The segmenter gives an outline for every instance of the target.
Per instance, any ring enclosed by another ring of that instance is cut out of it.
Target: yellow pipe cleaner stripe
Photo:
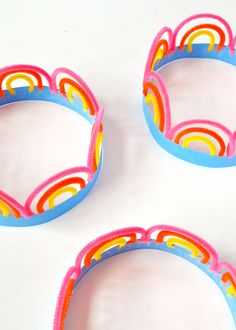
[[[67,96],[70,102],[73,103],[74,103],[73,92],[77,94],[81,100],[83,105],[83,109],[86,110],[90,109],[89,108],[87,103],[83,95],[81,94],[80,93],[74,86],[70,86],[67,91]]]
[[[55,199],[62,195],[63,194],[67,192],[70,192],[72,195],[73,196],[77,194],[78,193],[77,189],[71,186],[68,186],[64,187],[56,191],[50,196],[48,200],[49,206],[50,209],[54,207],[55,205]]]
[[[0,210],[2,211],[2,215],[5,216],[9,216],[10,214],[10,212],[7,206],[1,201],[0,202]]]
[[[176,238],[172,237],[174,238],[169,238],[166,243],[167,246],[171,248],[172,248],[176,245],[178,245],[188,249],[188,250],[192,252],[192,255],[190,255],[194,258],[198,258],[200,256],[200,252],[198,248],[194,245],[191,243],[184,240],[180,238]]]
[[[116,246],[114,245],[118,245],[118,248],[121,248],[125,246],[127,242],[126,241],[124,238],[117,238],[119,239],[115,239],[110,242],[109,242],[103,246],[99,249],[98,250],[94,255],[95,260],[97,260],[97,261],[101,259],[102,255],[103,252],[110,248]]]
[[[236,290],[235,289],[232,285],[227,288],[227,292],[229,296],[234,296],[235,300],[236,298]]]
[[[155,65],[157,61],[159,62],[163,57],[164,52],[163,48],[160,47],[157,52],[151,66],[151,71],[153,70]]]
[[[158,103],[154,95],[150,93],[148,94],[147,95],[145,99],[147,105],[151,104],[149,103],[151,102],[153,106],[154,112],[154,122],[157,126],[158,125],[160,116],[160,113]]]
[[[100,147],[103,140],[103,136],[101,132],[99,132],[97,138],[96,143],[95,154],[95,158],[97,166],[99,165],[100,159]]]
[[[183,140],[182,145],[184,148],[188,148],[190,143],[194,141],[197,141],[205,143],[207,145],[208,145],[210,152],[211,155],[214,156],[217,154],[217,149],[215,145],[211,140],[206,137],[202,136],[190,136]]]
[[[33,92],[34,88],[34,81],[28,75],[21,73],[23,74],[19,73],[21,74],[15,74],[9,77],[6,82],[6,87],[10,94],[13,95],[16,93],[14,89],[12,87],[12,82],[13,82],[18,79],[22,79],[26,80],[29,84],[29,92]]]
[[[214,33],[208,30],[199,30],[201,31],[196,31],[196,32],[192,34],[188,41],[187,46],[187,50],[188,52],[192,52],[192,45],[195,39],[199,36],[205,35],[209,36],[210,40],[210,45],[209,43],[208,51],[212,51],[214,49],[215,43],[215,38]]]

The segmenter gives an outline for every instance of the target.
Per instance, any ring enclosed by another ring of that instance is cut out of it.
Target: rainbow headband
[[[44,181],[32,191],[26,200],[24,205],[22,205],[4,191],[0,190],[0,225],[13,226],[26,226],[40,224],[48,221],[61,215],[79,203],[89,192],[97,180],[101,168],[102,160],[101,151],[102,139],[102,123],[103,109],[99,108],[98,103],[86,83],[76,74],[70,70],[65,68],[59,68],[55,70],[51,76],[41,68],[29,65],[13,65],[0,69],[0,106],[14,102],[32,100],[41,100],[56,103],[64,106],[74,111],[86,119],[91,125],[91,137],[86,164],[81,164],[81,166],[65,169]],[[12,83],[19,79],[26,81],[29,86],[13,88]],[[68,193],[72,196],[61,203],[57,202],[58,197],[63,197],[63,195]],[[2,89],[5,82],[6,90]]]
[[[236,133],[232,131],[220,123],[208,120],[198,118],[186,121],[173,125],[171,120],[172,114],[167,90],[161,76],[157,71],[165,65],[173,61],[186,58],[203,58],[216,59],[230,64],[236,67],[236,57],[235,50],[236,38],[234,36],[229,24],[222,18],[218,16],[210,14],[200,14],[189,17],[178,25],[174,31],[167,27],[162,28],[157,34],[154,40],[147,59],[143,83],[144,102],[143,102],[145,117],[152,135],[159,144],[170,153],[184,160],[200,165],[211,167],[223,167],[236,165],[235,145]],[[209,150],[209,154],[205,154],[193,149],[193,142],[206,144]],[[195,43],[198,37],[204,35],[210,39],[210,44],[199,44]]]
[[[187,260],[198,267],[210,277],[218,286],[222,292],[230,308],[235,325],[236,325],[236,270],[232,265],[225,261],[220,261],[216,252],[209,244],[200,238],[184,230],[172,226],[162,225],[158,225],[147,230],[137,227],[133,227],[117,230],[102,236],[93,241],[83,248],[77,257],[75,265],[69,269],[63,281],[59,295],[55,314],[53,330],[63,330],[72,294],[79,283],[88,272],[98,264],[112,257],[125,252],[142,249],[153,249],[173,254]]]

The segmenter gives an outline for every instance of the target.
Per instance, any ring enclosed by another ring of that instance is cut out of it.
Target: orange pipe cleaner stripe
[[[96,149],[94,150],[93,159],[93,173],[95,173],[97,171],[98,165],[96,162]],[[101,132],[103,132],[103,127],[102,122],[99,128],[99,132],[103,133]],[[94,127],[94,125],[91,133],[91,135],[92,135]]]
[[[96,157],[95,153],[94,151],[93,160],[93,172],[94,174],[97,170],[97,168]]]
[[[60,329],[63,330],[65,321],[67,314],[67,313],[69,306],[75,281],[74,279],[70,279],[67,289],[63,306],[61,320]]]
[[[91,101],[87,94],[81,86],[73,80],[69,78],[64,78],[60,80],[59,85],[59,89],[62,94],[66,97],[65,85],[68,84],[72,86],[80,92],[78,93],[81,93],[85,99],[88,105],[90,112],[91,115],[93,115],[95,114],[95,110]]]
[[[42,80],[41,76],[38,73],[31,70],[27,70],[27,69],[25,70],[15,70],[7,71],[1,74],[0,75],[0,97],[3,97],[4,95],[4,91],[2,89],[2,84],[4,79],[9,75],[15,73],[22,72],[27,73],[32,75],[37,79],[39,91],[43,89]]]
[[[202,264],[206,264],[210,260],[211,256],[209,252],[203,247],[199,244],[190,238],[186,237],[183,235],[175,232],[167,231],[163,231],[159,233],[156,240],[158,244],[159,243],[163,243],[164,239],[164,237],[169,236],[176,236],[181,238],[189,242],[194,245],[200,250],[204,257],[203,258],[201,261]]]
[[[225,284],[229,281],[233,286],[236,291],[236,284],[233,278],[231,273],[229,272],[227,272],[223,274],[222,278],[222,282]]]
[[[163,104],[161,95],[156,85],[151,82],[147,82],[144,86],[143,92],[146,97],[148,89],[150,89],[152,90],[157,101],[159,106],[160,115],[160,119],[159,128],[162,133],[164,131],[165,121],[165,117],[164,106]]]
[[[37,209],[38,213],[43,213],[44,211],[44,207],[43,209],[44,204],[51,195],[52,194],[59,189],[70,184],[80,184],[81,189],[85,188],[86,185],[84,179],[83,179],[79,177],[71,177],[73,178],[68,178],[61,181],[57,183],[46,191],[39,200],[37,204]]]
[[[8,202],[4,200],[1,198],[1,201],[7,205],[13,212],[13,213],[16,218],[20,218],[21,215],[19,211],[13,206]]]
[[[151,63],[151,65],[149,69],[151,69],[152,65],[153,66],[156,55],[161,46],[163,46],[163,57],[167,55],[169,47],[169,45],[167,41],[168,40],[163,39],[161,40],[160,40],[156,46],[154,53],[153,59]]]
[[[91,264],[92,257],[93,257],[97,250],[98,250],[104,245],[114,240],[114,238],[107,240],[97,246],[96,246],[89,251],[86,255],[84,261],[84,266],[87,267]],[[136,234],[128,234],[124,236],[123,235],[115,237],[115,239],[123,237],[128,237],[131,239],[128,242],[128,244],[132,244],[135,243],[137,237]]]
[[[220,150],[218,154],[219,156],[223,156],[225,153],[226,147],[223,139],[215,132],[206,128],[198,127],[194,128],[188,128],[182,131],[176,136],[175,141],[177,143],[179,143],[180,139],[186,134],[194,132],[200,132],[208,134],[216,139],[220,145]]]
[[[194,32],[201,29],[205,29],[206,28],[215,30],[220,36],[220,42],[217,48],[219,50],[220,50],[224,47],[225,39],[225,34],[223,30],[219,27],[217,25],[211,24],[201,24],[192,28],[188,31],[185,34],[182,39],[180,43],[179,49],[181,50],[184,48],[185,44],[186,41],[189,36]]]

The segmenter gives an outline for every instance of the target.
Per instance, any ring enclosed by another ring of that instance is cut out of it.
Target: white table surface
[[[228,20],[236,32],[236,0],[165,1],[153,0],[45,1],[13,0],[9,2],[1,1],[1,66],[17,63],[28,63],[40,66],[51,72],[58,66],[69,67],[82,76],[91,87],[101,105],[105,106],[104,131],[104,165],[99,182],[85,201],[61,218],[41,226],[25,228],[0,227],[0,323],[1,330],[51,330],[57,296],[65,271],[72,266],[79,251],[85,244],[99,235],[118,228],[134,225],[147,227],[161,223],[175,225],[188,230],[204,238],[216,248],[222,259],[227,259],[236,265],[235,242],[236,238],[235,211],[236,168],[212,169],[196,166],[177,159],[159,147],[155,142],[147,128],[142,111],[141,99],[142,77],[149,48],[155,35],[162,26],[167,25],[174,28],[179,21],[194,13],[209,12],[219,14]],[[227,306],[222,295],[213,283],[197,269],[172,256],[148,251],[120,256],[91,273],[75,293],[65,330],[113,330],[130,329],[233,330],[234,326]],[[83,135],[65,124],[57,106],[38,105],[41,126],[37,127],[37,114],[34,110],[29,118],[30,106],[20,105],[19,114],[12,117],[13,108],[1,118],[1,179],[4,187],[9,185],[23,199],[25,189],[33,185],[42,164],[63,165],[60,150],[65,150],[65,163],[75,161],[74,149],[79,150],[79,140]],[[219,118],[233,125],[236,120],[236,99],[235,95],[236,73],[229,65],[216,62],[194,61],[188,67],[181,63],[177,63],[163,71],[170,94],[172,105],[177,110],[190,108],[193,112],[199,109],[199,99],[204,99],[204,111],[209,111],[209,116],[217,107]],[[23,144],[28,141],[16,137],[25,132],[32,137],[32,161],[25,162]],[[40,143],[40,128],[45,127],[45,133],[51,143]],[[208,70],[209,81],[205,79],[200,87],[202,70]],[[180,89],[185,91],[183,98],[177,98]],[[49,153],[55,142],[55,156]],[[10,173],[12,177],[10,182],[3,173]],[[23,178],[28,183],[21,190]],[[223,89],[223,98],[217,92]],[[61,127],[66,130],[60,135]],[[6,148],[7,141],[12,145]],[[32,121],[35,126],[32,133]]]

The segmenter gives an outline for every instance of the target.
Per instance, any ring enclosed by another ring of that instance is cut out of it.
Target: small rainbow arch
[[[43,89],[42,79],[39,73],[35,72],[36,71],[24,69],[19,72],[19,70],[13,70],[7,71],[1,74],[0,75],[0,97],[4,97],[4,92],[2,86],[3,82],[6,77],[8,77],[7,81],[6,82],[6,87],[10,94],[15,94],[15,92],[10,84],[14,81],[18,79],[23,79],[29,82],[29,92],[32,92],[34,89],[34,83],[31,77],[29,76],[33,76],[37,81],[38,89],[41,90]]]
[[[191,51],[192,49],[192,44],[195,39],[199,36],[204,35],[208,35],[210,39],[210,43],[209,50],[213,50],[214,49],[215,41],[215,37],[213,33],[211,31],[217,32],[220,38],[219,45],[218,43],[217,50],[219,51],[224,47],[225,43],[225,39],[226,39],[224,31],[218,26],[214,24],[202,24],[195,26],[186,32],[182,38],[180,42],[179,48],[181,51],[184,47],[187,40],[188,40],[188,50]]]
[[[154,110],[154,118],[159,127],[160,131],[162,132],[164,131],[165,123],[165,115],[164,106],[163,102],[162,97],[158,88],[153,82],[149,81],[150,82],[146,82],[143,89],[143,93],[145,97],[147,104],[151,104],[149,103],[152,102]],[[148,94],[148,90],[149,90],[153,93],[152,94]]]
[[[135,233],[131,233],[125,235],[117,236],[115,240],[111,239],[106,240],[100,244],[94,247],[85,255],[84,262],[84,266],[87,267],[90,265],[94,256],[97,255],[97,252],[100,251],[99,255],[101,256],[101,248],[103,253],[106,249],[116,245],[118,241],[115,241],[122,238],[122,243],[123,247],[126,243],[124,241],[124,237],[130,239],[126,242],[128,243],[126,244],[132,244],[136,242],[137,238],[137,236]],[[105,246],[106,248],[103,247]]]
[[[191,133],[203,133],[207,135],[217,141],[220,147],[218,154],[218,156],[224,156],[226,151],[226,147],[225,143],[223,139],[219,134],[212,130],[207,128],[201,127],[190,127],[179,132],[176,136],[174,140],[175,143],[179,144],[181,139],[182,138],[186,135],[190,134]],[[198,137],[193,140],[198,141],[205,143],[209,146],[211,151],[212,151],[211,154],[216,155],[217,151],[216,152],[217,149],[216,145],[213,143],[211,139],[206,139],[206,137],[204,141],[202,136],[196,136]],[[188,147],[188,144],[185,139],[184,147]],[[187,142],[190,142],[189,139]]]
[[[63,96],[68,97],[65,87],[68,84],[70,89],[72,87],[75,92],[81,97],[81,98],[86,111],[89,107],[90,115],[94,115],[95,114],[95,110],[93,104],[90,99],[85,90],[75,81],[70,78],[62,78],[59,83],[59,89]],[[69,96],[71,100],[71,92],[69,92]]]
[[[94,116],[98,113],[99,106],[97,101],[90,89],[83,79],[71,70],[66,68],[57,68],[53,73],[51,78],[52,82],[52,91],[57,93],[59,89],[63,96],[69,99],[69,101],[73,103],[73,93],[77,94],[81,100],[85,111],[89,110],[90,116]],[[67,76],[60,79],[60,75]],[[68,86],[68,90],[66,92],[66,86]],[[58,84],[57,82],[58,79]]]
[[[168,53],[170,49],[170,47],[172,36],[172,31],[169,27],[164,27],[158,32],[153,41],[151,48],[149,52],[148,58],[146,63],[144,77],[150,72],[153,70],[156,62],[157,61],[165,57]]]
[[[72,184],[79,184],[81,189],[85,188],[86,185],[84,179],[83,179],[79,177],[71,177],[65,179],[58,182],[52,186],[47,190],[42,195],[37,203],[36,209],[39,214],[44,212],[45,211],[44,207],[45,203],[49,200],[49,206],[51,209],[54,205],[54,202],[55,198],[60,196],[66,192],[70,191],[73,195],[75,195],[74,190],[72,192],[72,187],[69,186]],[[78,193],[78,191],[75,192]]]
[[[81,177],[81,173],[87,174],[88,178],[92,178],[92,171],[87,167],[75,167],[63,171],[46,180],[33,190],[33,191],[28,197],[25,203],[24,208],[29,212],[34,213],[33,208],[33,204],[35,204],[37,213],[40,214],[45,211],[45,204],[48,203],[49,209],[55,207],[55,200],[59,197],[66,193],[70,193],[71,196],[75,196],[80,190],[85,188],[86,184],[85,180]],[[80,186],[79,190],[73,185]]]
[[[200,14],[192,15],[184,20],[177,26],[173,32],[172,37],[170,51],[174,51],[177,45],[176,42],[178,36],[182,39],[183,39],[181,30],[189,24],[195,25],[193,24],[196,22],[200,19],[206,21],[206,23],[204,24],[200,24],[204,30],[204,26],[210,24],[217,27],[217,31],[214,26],[213,30],[214,34],[216,31],[220,37],[220,39],[228,37],[228,45],[231,51],[233,50],[233,38],[234,40],[233,32],[229,24],[226,20],[219,16],[214,14],[208,13],[202,13]],[[195,27],[200,25],[198,24],[197,26],[196,24]],[[221,30],[218,30],[218,26],[219,28]],[[213,22],[211,23],[208,22]]]
[[[181,239],[182,245],[184,241],[186,245],[186,246],[191,247],[192,250],[193,245],[202,255],[202,257],[201,262],[204,264],[208,263],[210,260],[212,256],[211,252],[205,247],[200,243],[195,240],[194,239],[187,236],[182,232],[180,232],[172,230],[161,230],[157,236],[156,240],[158,244],[162,244],[163,243],[165,238],[168,237],[168,236],[173,238],[173,237]],[[180,244],[180,241],[177,242]],[[187,244],[189,243],[190,245]]]

